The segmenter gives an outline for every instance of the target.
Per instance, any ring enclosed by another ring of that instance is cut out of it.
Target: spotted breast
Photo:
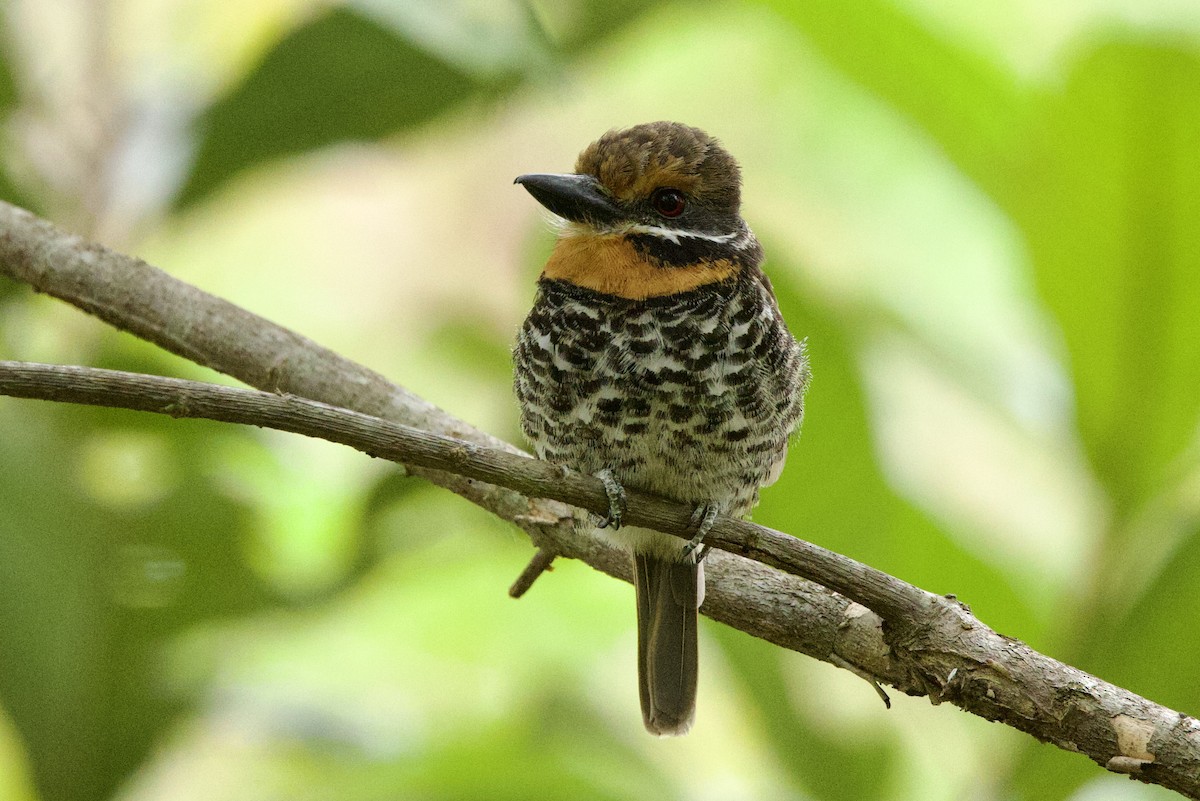
[[[693,504],[716,503],[722,512],[741,516],[757,502],[758,489],[773,482],[782,466],[790,434],[798,424],[801,411],[797,389],[806,366],[804,352],[786,329],[762,272],[749,268],[732,281],[714,283],[680,294],[639,301],[607,296],[561,281],[543,281],[533,308],[521,330],[515,351],[516,393],[522,409],[521,426],[541,458],[591,473],[611,469],[622,483]],[[681,544],[672,538],[646,537],[648,545],[676,551]]]

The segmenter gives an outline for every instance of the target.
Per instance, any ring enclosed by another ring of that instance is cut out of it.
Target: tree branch
[[[629,580],[628,557],[598,536],[574,533],[572,505],[603,514],[608,503],[599,480],[531,459],[361,367],[304,338],[168,276],[142,262],[84,242],[19,209],[0,202],[0,271],[191,359],[271,391],[261,392],[110,371],[0,362],[0,393],[261,425],[329,439],[399,462],[524,528],[543,552],[581,559],[610,574]],[[1200,798],[1200,722],[1039,653],[982,625],[964,606],[822,548],[748,522],[721,517],[706,541],[735,556],[715,551],[709,559],[709,592],[702,612],[736,628],[940,703],[945,700],[986,719],[1000,721],[1065,749],[1082,752],[1106,768]],[[691,509],[632,489],[626,521],[686,538]]]
[[[0,394],[134,410],[266,427],[336,442],[411,467],[429,468],[504,487],[532,498],[551,498],[603,516],[610,506],[601,480],[566,468],[518,454],[433,433],[304,398],[184,380],[101,369],[0,361]],[[946,601],[859,562],[807,542],[749,522],[722,515],[716,518],[705,543],[819,583],[875,611],[895,626],[921,626],[932,610]],[[628,508],[623,523],[646,527],[690,539],[692,507],[627,487]]]

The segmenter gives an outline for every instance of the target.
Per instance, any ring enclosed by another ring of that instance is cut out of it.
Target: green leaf
[[[4,43],[0,43],[0,127],[5,122],[10,112],[17,104],[19,98],[18,89],[9,61],[8,53]],[[37,211],[36,207],[26,193],[14,184],[6,169],[7,165],[4,159],[0,159],[0,200]],[[4,295],[4,289],[0,286],[0,295]]]
[[[1111,42],[1097,47],[1075,64],[1062,91],[1048,101],[1016,215],[1031,248],[1040,294],[1061,325],[1075,387],[1079,428],[1087,453],[1122,518],[1161,482],[1171,463],[1195,437],[1200,401],[1200,162],[1195,157],[1200,138],[1200,61],[1193,53],[1163,45]]]
[[[773,4],[830,62],[916,122],[939,143],[959,168],[1003,205],[1022,229],[1032,253],[1039,290],[1063,329],[1077,391],[1080,430],[1089,456],[1120,508],[1128,509],[1157,483],[1169,463],[1194,436],[1200,397],[1200,318],[1190,312],[1200,302],[1200,166],[1193,156],[1200,133],[1200,77],[1194,53],[1170,46],[1112,43],[1098,47],[1076,64],[1062,92],[1038,95],[1021,91],[1010,75],[978,54],[936,36],[892,4],[871,0],[853,4],[821,1]]]
[[[470,96],[477,87],[468,75],[420,49],[373,20],[343,8],[334,8],[283,38],[250,74],[205,113],[199,122],[200,142],[192,171],[176,202],[184,207],[209,194],[240,171],[273,159],[345,141],[370,140],[420,125]]]
[[[1026,114],[1027,98],[1010,74],[980,54],[936,35],[895,4],[884,0],[857,0],[851,4],[834,0],[769,0],[765,3],[796,28],[829,63],[912,119],[936,139],[959,168],[986,190],[1000,199],[1007,195],[1010,176],[1002,165],[1018,151]]]
[[[9,64],[7,49],[0,45],[0,114],[5,114],[16,104],[18,97],[17,86]]]
[[[557,14],[569,20],[569,24],[554,27],[548,34],[553,38],[555,47],[562,55],[577,55],[609,39],[640,19],[643,15],[657,7],[664,5],[663,0],[583,0],[583,2],[566,3],[556,2],[535,2],[542,21]]]

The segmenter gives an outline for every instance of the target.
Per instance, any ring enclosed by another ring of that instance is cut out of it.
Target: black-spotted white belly
[[[736,282],[705,287],[681,296],[638,302],[607,298],[558,282],[542,282],[536,303],[519,336],[515,352],[517,395],[522,407],[522,426],[541,457],[591,473],[610,468],[622,483],[691,503],[716,503],[731,514],[744,514],[756,501],[758,488],[774,479],[785,455],[788,438],[799,419],[802,383],[808,375],[802,349],[787,332],[765,287],[752,276],[741,276]]]

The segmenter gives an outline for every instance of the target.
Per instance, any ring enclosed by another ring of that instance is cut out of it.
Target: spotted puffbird
[[[657,735],[685,734],[693,723],[697,680],[697,610],[703,599],[703,548],[688,547],[672,536],[620,524],[626,485],[694,505],[698,544],[717,512],[743,516],[757,503],[759,489],[775,481],[783,466],[790,437],[800,424],[810,371],[804,347],[788,330],[761,265],[763,249],[740,215],[740,172],[737,162],[716,140],[697,128],[671,122],[656,122],[608,132],[581,152],[572,174],[526,174],[515,179],[560,220],[560,235],[539,280],[534,305],[520,330],[514,352],[515,384],[523,429],[540,458],[602,477],[613,505],[601,527],[632,551],[637,599],[639,687],[645,727]]]

